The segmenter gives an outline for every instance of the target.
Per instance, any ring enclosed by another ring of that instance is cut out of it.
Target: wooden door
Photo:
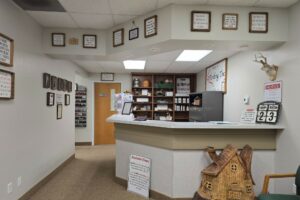
[[[116,112],[112,110],[113,106],[112,104],[112,100],[111,96],[115,93],[120,93],[121,88],[121,84],[119,83],[95,83],[94,87],[95,103],[95,108],[94,112],[95,117],[94,122],[94,141],[95,145],[106,144],[115,144],[114,130],[114,126],[113,123],[109,123],[105,120],[110,116],[116,113]]]

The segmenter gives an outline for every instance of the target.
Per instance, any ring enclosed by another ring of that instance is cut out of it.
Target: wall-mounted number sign
[[[259,104],[257,108],[257,113],[256,122],[259,123],[276,124],[278,120],[279,116],[280,109],[281,105],[279,102],[271,101],[267,101]]]

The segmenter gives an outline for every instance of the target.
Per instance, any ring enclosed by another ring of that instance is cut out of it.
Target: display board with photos
[[[205,83],[206,91],[221,91],[225,93],[226,93],[227,87],[227,67],[228,59],[226,58],[206,68],[206,74]]]
[[[83,48],[97,48],[97,35],[84,34],[83,37]]]
[[[9,71],[3,70],[0,69],[0,99],[6,100],[13,99],[14,99],[14,81],[15,77],[14,73]]]
[[[158,19],[157,15],[155,15],[145,19],[144,22],[144,37],[146,38],[151,37],[157,35],[158,23]]]
[[[65,33],[52,33],[52,46],[57,47],[65,47],[65,42],[66,38]]]
[[[276,124],[279,118],[280,111],[281,107],[281,103],[274,101],[267,101],[260,103],[257,107],[257,112],[256,123],[263,123],[272,124]]]
[[[249,32],[252,33],[267,33],[268,31],[268,13],[266,12],[250,12],[249,15]]]
[[[79,128],[83,128],[87,126],[87,88],[83,86],[78,85],[76,90],[75,93],[75,127]]]
[[[6,66],[13,66],[14,47],[14,40],[5,35],[0,33],[0,64]]]
[[[191,14],[191,31],[206,32],[210,32],[211,28],[211,12],[209,11],[192,11]]]
[[[123,45],[124,45],[124,28],[123,28],[113,31],[113,47],[117,47]]]

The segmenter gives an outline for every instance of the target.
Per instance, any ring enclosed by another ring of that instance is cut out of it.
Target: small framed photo
[[[51,75],[47,73],[43,73],[43,88],[46,88],[47,89],[51,87]]]
[[[83,48],[97,48],[97,35],[92,35],[84,34],[83,37]]]
[[[131,114],[132,106],[132,102],[126,102],[123,104],[122,115],[130,115]]]
[[[191,31],[196,32],[210,32],[211,30],[211,12],[209,11],[192,11],[191,14]]]
[[[129,31],[129,40],[133,40],[138,38],[139,36],[139,28],[135,28],[130,30]]]
[[[63,92],[64,90],[65,92],[68,91],[68,81],[64,79],[63,78],[64,84]]]
[[[57,77],[55,76],[51,76],[51,89],[53,90],[57,90],[58,88],[58,84]]]
[[[55,93],[49,92],[47,92],[47,106],[54,106],[55,102]]]
[[[268,13],[266,12],[250,12],[249,15],[249,32],[252,33],[267,33],[268,31]]]
[[[57,119],[62,119],[63,111],[63,106],[60,102],[60,104],[57,104]]]
[[[69,94],[65,94],[65,104],[66,106],[70,105],[70,95]]]
[[[57,83],[58,81],[58,88],[56,88],[60,91],[63,91],[64,89],[64,80],[60,78],[59,77]]]
[[[224,13],[222,19],[222,29],[225,30],[237,30],[238,28],[238,14],[230,13]]]
[[[114,73],[101,73],[101,81],[114,81]]]
[[[15,75],[14,73],[9,71],[3,70],[0,69],[0,99],[7,100],[14,99],[14,85]]]
[[[113,47],[117,47],[123,45],[124,45],[124,28],[120,28],[122,29],[115,30],[113,33]]]
[[[10,67],[13,66],[14,48],[14,40],[5,35],[0,33],[0,64],[6,66]]]
[[[146,38],[151,37],[157,35],[158,21],[157,15],[155,15],[145,19],[144,22],[144,37]]]
[[[72,92],[72,82],[70,81],[68,81],[67,86],[67,90],[68,92]]]
[[[66,38],[65,37],[65,33],[52,33],[52,46],[57,47],[65,47],[65,42]]]

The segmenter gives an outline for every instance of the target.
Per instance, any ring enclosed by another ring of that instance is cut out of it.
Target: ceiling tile
[[[110,0],[111,7],[112,9],[112,13],[118,15],[142,15],[150,11],[155,10],[157,0],[131,0],[127,1],[123,0]]]
[[[151,72],[155,73],[164,72],[168,67],[171,63],[173,61],[152,61],[148,59],[147,60],[145,68],[146,73],[147,72]]]
[[[78,28],[76,24],[72,19],[67,13],[59,12],[54,12],[36,11],[27,11],[39,24],[45,27],[49,27],[68,28]]]
[[[71,15],[80,28],[100,29],[105,29],[109,28],[113,26],[113,22],[112,15],[108,15],[84,14],[71,13]]]
[[[186,72],[186,68],[187,69],[191,66],[195,64],[195,62],[178,62],[174,61],[167,69],[166,71],[165,69],[165,72],[172,73],[182,73]]]
[[[99,61],[98,63],[101,67],[103,70],[103,72],[110,72],[119,73],[123,73],[127,72],[124,67],[122,62],[120,61]]]
[[[255,5],[255,6],[264,7],[289,7],[296,3],[297,2],[299,1],[297,0],[259,0]]]
[[[113,20],[114,18],[115,25],[121,24],[131,20],[135,18],[137,16],[129,15],[113,15]]]
[[[257,0],[209,0],[208,3],[210,5],[220,5],[237,6],[253,6]]]
[[[166,6],[170,4],[175,4],[190,5],[197,5],[206,4],[208,0],[158,0],[158,8],[161,8]]]
[[[59,0],[60,2],[67,11],[70,12],[86,13],[91,14],[111,14],[111,12],[108,0]]]
[[[154,61],[172,61],[176,59],[181,52],[181,50],[176,50],[178,51],[175,51],[164,53],[159,54],[151,56],[148,57],[147,60]]]

